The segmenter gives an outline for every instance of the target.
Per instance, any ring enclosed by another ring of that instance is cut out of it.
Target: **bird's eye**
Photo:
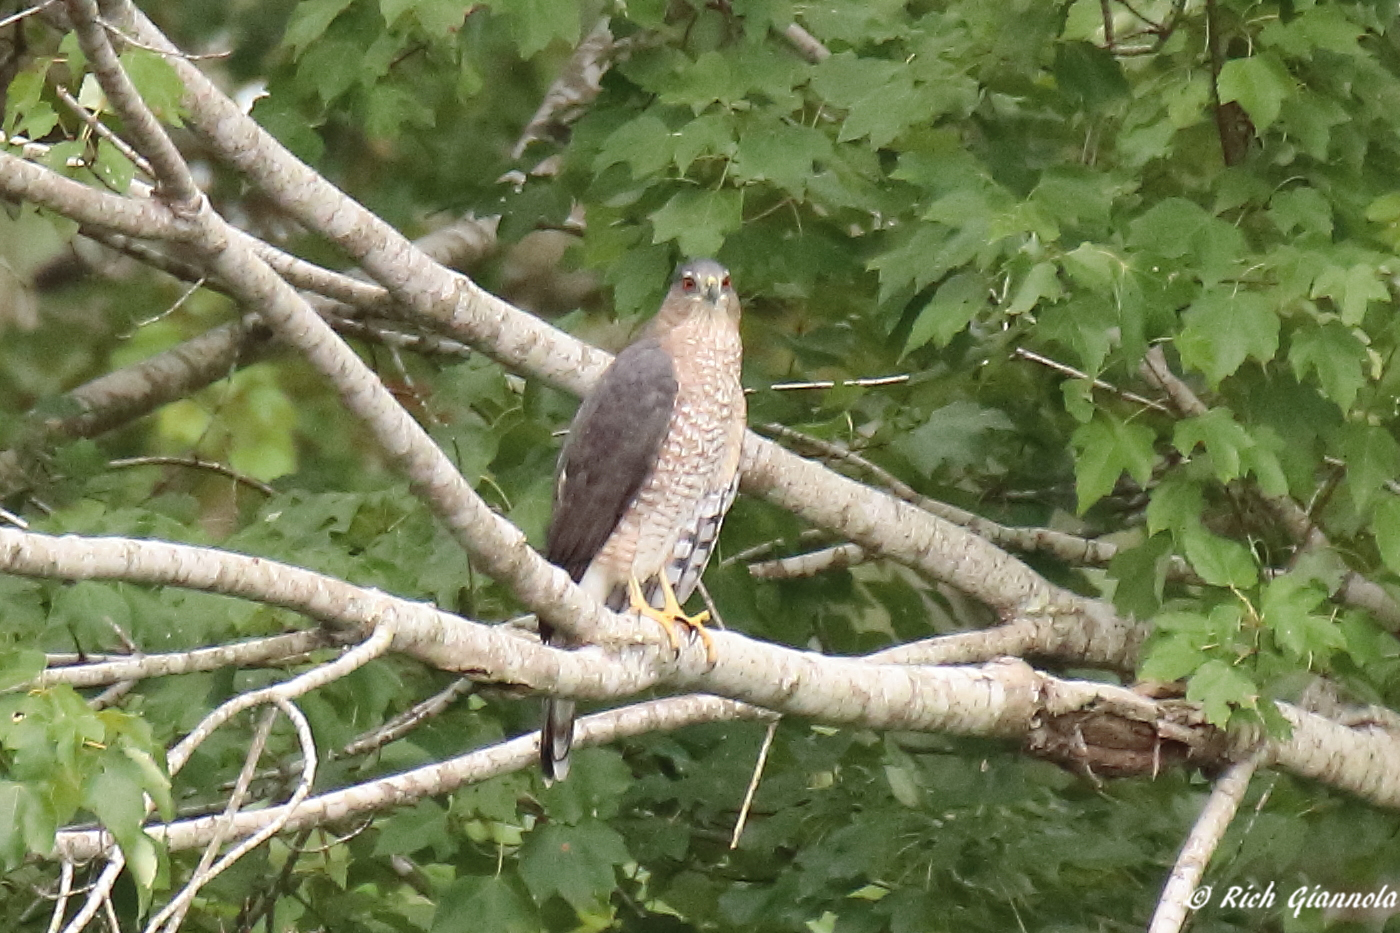
[[[727,273],[723,278],[722,283],[722,287],[727,288],[731,287],[731,281],[730,277]]]
[[[682,279],[682,287],[685,292],[694,292],[697,288],[697,281],[693,275],[687,274]]]

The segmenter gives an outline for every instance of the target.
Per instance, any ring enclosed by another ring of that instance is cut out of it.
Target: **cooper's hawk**
[[[560,458],[545,556],[615,612],[630,607],[661,623],[673,647],[679,646],[675,626],[690,626],[704,641],[712,658],[713,647],[702,626],[709,613],[687,617],[681,607],[697,584],[713,548],[722,521],[735,496],[746,409],[741,383],[740,305],[727,270],[712,260],[700,259],[681,265],[657,314],[638,340],[620,352],[577,412]],[[546,701],[541,740],[541,765],[547,780],[566,777],[574,726],[574,702],[552,698]],[[543,623],[540,635],[551,645],[567,644]]]

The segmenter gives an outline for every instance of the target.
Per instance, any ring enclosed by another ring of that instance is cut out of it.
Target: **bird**
[[[740,303],[728,270],[712,259],[693,259],[678,267],[660,308],[635,341],[621,350],[579,407],[559,457],[544,557],[567,572],[580,587],[614,611],[630,609],[658,622],[675,652],[679,650],[678,626],[702,639],[711,665],[716,661],[713,640],[704,628],[708,611],[688,616],[681,606],[697,585],[737,491],[747,407],[741,383]],[[547,697],[541,731],[540,762],[546,782],[561,780],[568,774],[574,729],[574,701]],[[542,621],[541,640],[555,647],[574,647],[563,634]]]

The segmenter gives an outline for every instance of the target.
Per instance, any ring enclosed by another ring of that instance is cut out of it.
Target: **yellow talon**
[[[712,638],[703,625],[710,617],[709,610],[704,610],[692,616],[686,616],[666,575],[662,573],[658,577],[664,601],[663,607],[657,610],[644,599],[640,583],[635,576],[630,578],[628,585],[631,609],[646,617],[654,620],[664,629],[674,653],[679,651],[679,638],[676,632],[676,625],[685,625],[699,637],[705,646],[707,661],[712,666],[717,662],[717,654]]]

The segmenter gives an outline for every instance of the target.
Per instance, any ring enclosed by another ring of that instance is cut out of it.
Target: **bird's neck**
[[[721,313],[694,315],[657,338],[670,354],[676,368],[677,381],[683,388],[687,385],[713,385],[716,380],[729,380],[737,385],[741,366],[742,348],[738,329],[728,316]]]

